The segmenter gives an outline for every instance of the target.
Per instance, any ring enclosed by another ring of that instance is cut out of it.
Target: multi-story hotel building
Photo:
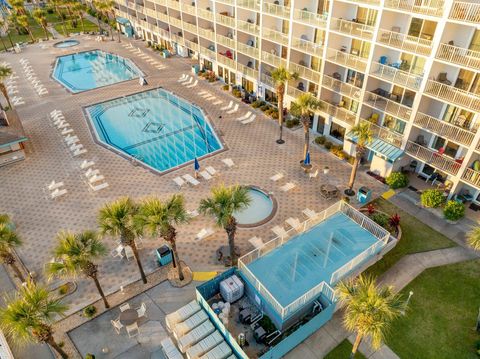
[[[469,192],[474,201],[480,201],[480,1],[427,0],[136,0],[117,0],[117,15],[128,19],[136,35],[146,40],[165,45],[181,56],[197,58],[202,67],[212,70],[227,83],[238,85],[268,101],[275,102],[275,88],[270,74],[281,65],[300,76],[289,84],[286,91],[288,103],[304,91],[311,92],[323,102],[325,108],[316,114],[312,122],[312,132],[329,136],[332,141],[343,143],[346,151],[352,153],[352,139],[348,140],[349,128],[360,122],[370,120],[375,137],[366,159],[372,171],[386,177],[392,170],[410,169],[427,178],[436,171],[451,185],[451,193]]]

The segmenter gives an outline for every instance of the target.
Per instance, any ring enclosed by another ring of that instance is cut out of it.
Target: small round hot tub
[[[276,212],[277,206],[276,200],[269,194],[257,187],[253,186],[248,186],[251,203],[246,209],[233,213],[238,223],[238,227],[243,228],[249,228],[259,226],[271,220]]]
[[[73,46],[77,46],[79,43],[79,41],[77,40],[66,40],[64,41],[58,42],[53,45],[54,47],[59,48],[68,48]]]

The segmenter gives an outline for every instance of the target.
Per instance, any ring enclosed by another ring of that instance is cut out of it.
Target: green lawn
[[[380,275],[393,266],[399,259],[408,254],[456,246],[456,244],[448,238],[399,208],[390,202],[380,198],[373,202],[375,208],[389,214],[393,214],[398,213],[401,218],[400,223],[402,230],[402,236],[399,242],[390,252],[385,255],[383,259],[367,269],[366,273],[376,276]]]
[[[77,26],[73,27],[71,21],[67,21],[65,22],[66,30],[70,33],[77,33],[83,31],[81,24],[78,20],[77,22]],[[98,25],[94,23],[93,24],[90,20],[84,19],[84,24],[85,32],[98,31]],[[57,30],[60,34],[64,34],[64,32],[63,27],[61,22],[56,22],[54,26],[55,30]]]
[[[394,322],[386,342],[393,351],[402,358],[429,359],[450,359],[454,358],[471,359],[479,358],[475,353],[475,343],[480,340],[480,334],[475,331],[475,324],[479,308],[480,288],[479,282],[480,274],[480,260],[474,260],[426,270],[406,287],[402,292],[405,296],[410,291],[414,292],[406,316],[401,318]]]
[[[35,39],[45,39],[45,34],[43,30],[33,18],[29,17],[29,21],[30,27]],[[30,42],[31,40],[30,35],[26,34],[19,35],[15,29],[16,28],[10,28],[10,36],[12,40],[13,44],[23,42]],[[11,46],[8,36],[0,37],[7,47],[10,48]],[[3,45],[1,45],[1,46],[3,50]]]
[[[349,339],[346,339],[343,341],[327,355],[324,359],[348,359],[352,349],[352,344],[347,340]],[[366,359],[366,357],[358,351],[357,352],[355,356],[355,359]]]

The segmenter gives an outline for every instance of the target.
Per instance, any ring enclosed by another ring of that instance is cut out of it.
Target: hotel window
[[[443,116],[443,120],[463,128],[468,128],[472,122],[474,116],[473,113],[460,108],[453,105],[447,105],[445,112]]]
[[[359,56],[363,58],[368,58],[370,50],[371,45],[370,42],[358,40],[359,39],[353,39],[352,41],[351,50],[351,54],[353,54]]]
[[[356,18],[356,22],[363,24],[365,24],[371,26],[375,26],[377,15],[377,10],[367,8],[359,7],[358,6]]]
[[[469,46],[469,49],[475,51],[480,51],[480,29],[476,29],[473,36]]]
[[[435,32],[437,23],[435,22],[414,17],[411,21],[408,33],[408,35],[425,39],[432,40]]]
[[[330,130],[330,136],[331,136],[341,141],[345,140],[344,139],[345,133],[345,129],[344,127],[339,125],[336,123],[332,122]]]
[[[405,129],[406,123],[403,121],[392,116],[388,115],[386,115],[384,121],[383,120],[383,125],[391,130],[400,134],[403,134]]]
[[[317,128],[316,129],[317,133],[323,134],[324,133],[325,125],[325,118],[321,116],[318,116],[317,124]]]

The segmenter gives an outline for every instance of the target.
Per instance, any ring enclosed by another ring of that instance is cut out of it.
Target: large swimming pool
[[[93,105],[85,108],[89,120],[95,136],[99,141],[109,147],[141,162],[147,166],[159,172],[164,172],[222,149],[222,144],[200,108],[163,89],[159,88]]]
[[[56,61],[53,73],[53,77],[64,86],[73,93],[77,93],[137,78],[143,73],[137,68],[133,62],[120,56],[102,51],[98,50],[91,51],[81,52],[58,57]]]

